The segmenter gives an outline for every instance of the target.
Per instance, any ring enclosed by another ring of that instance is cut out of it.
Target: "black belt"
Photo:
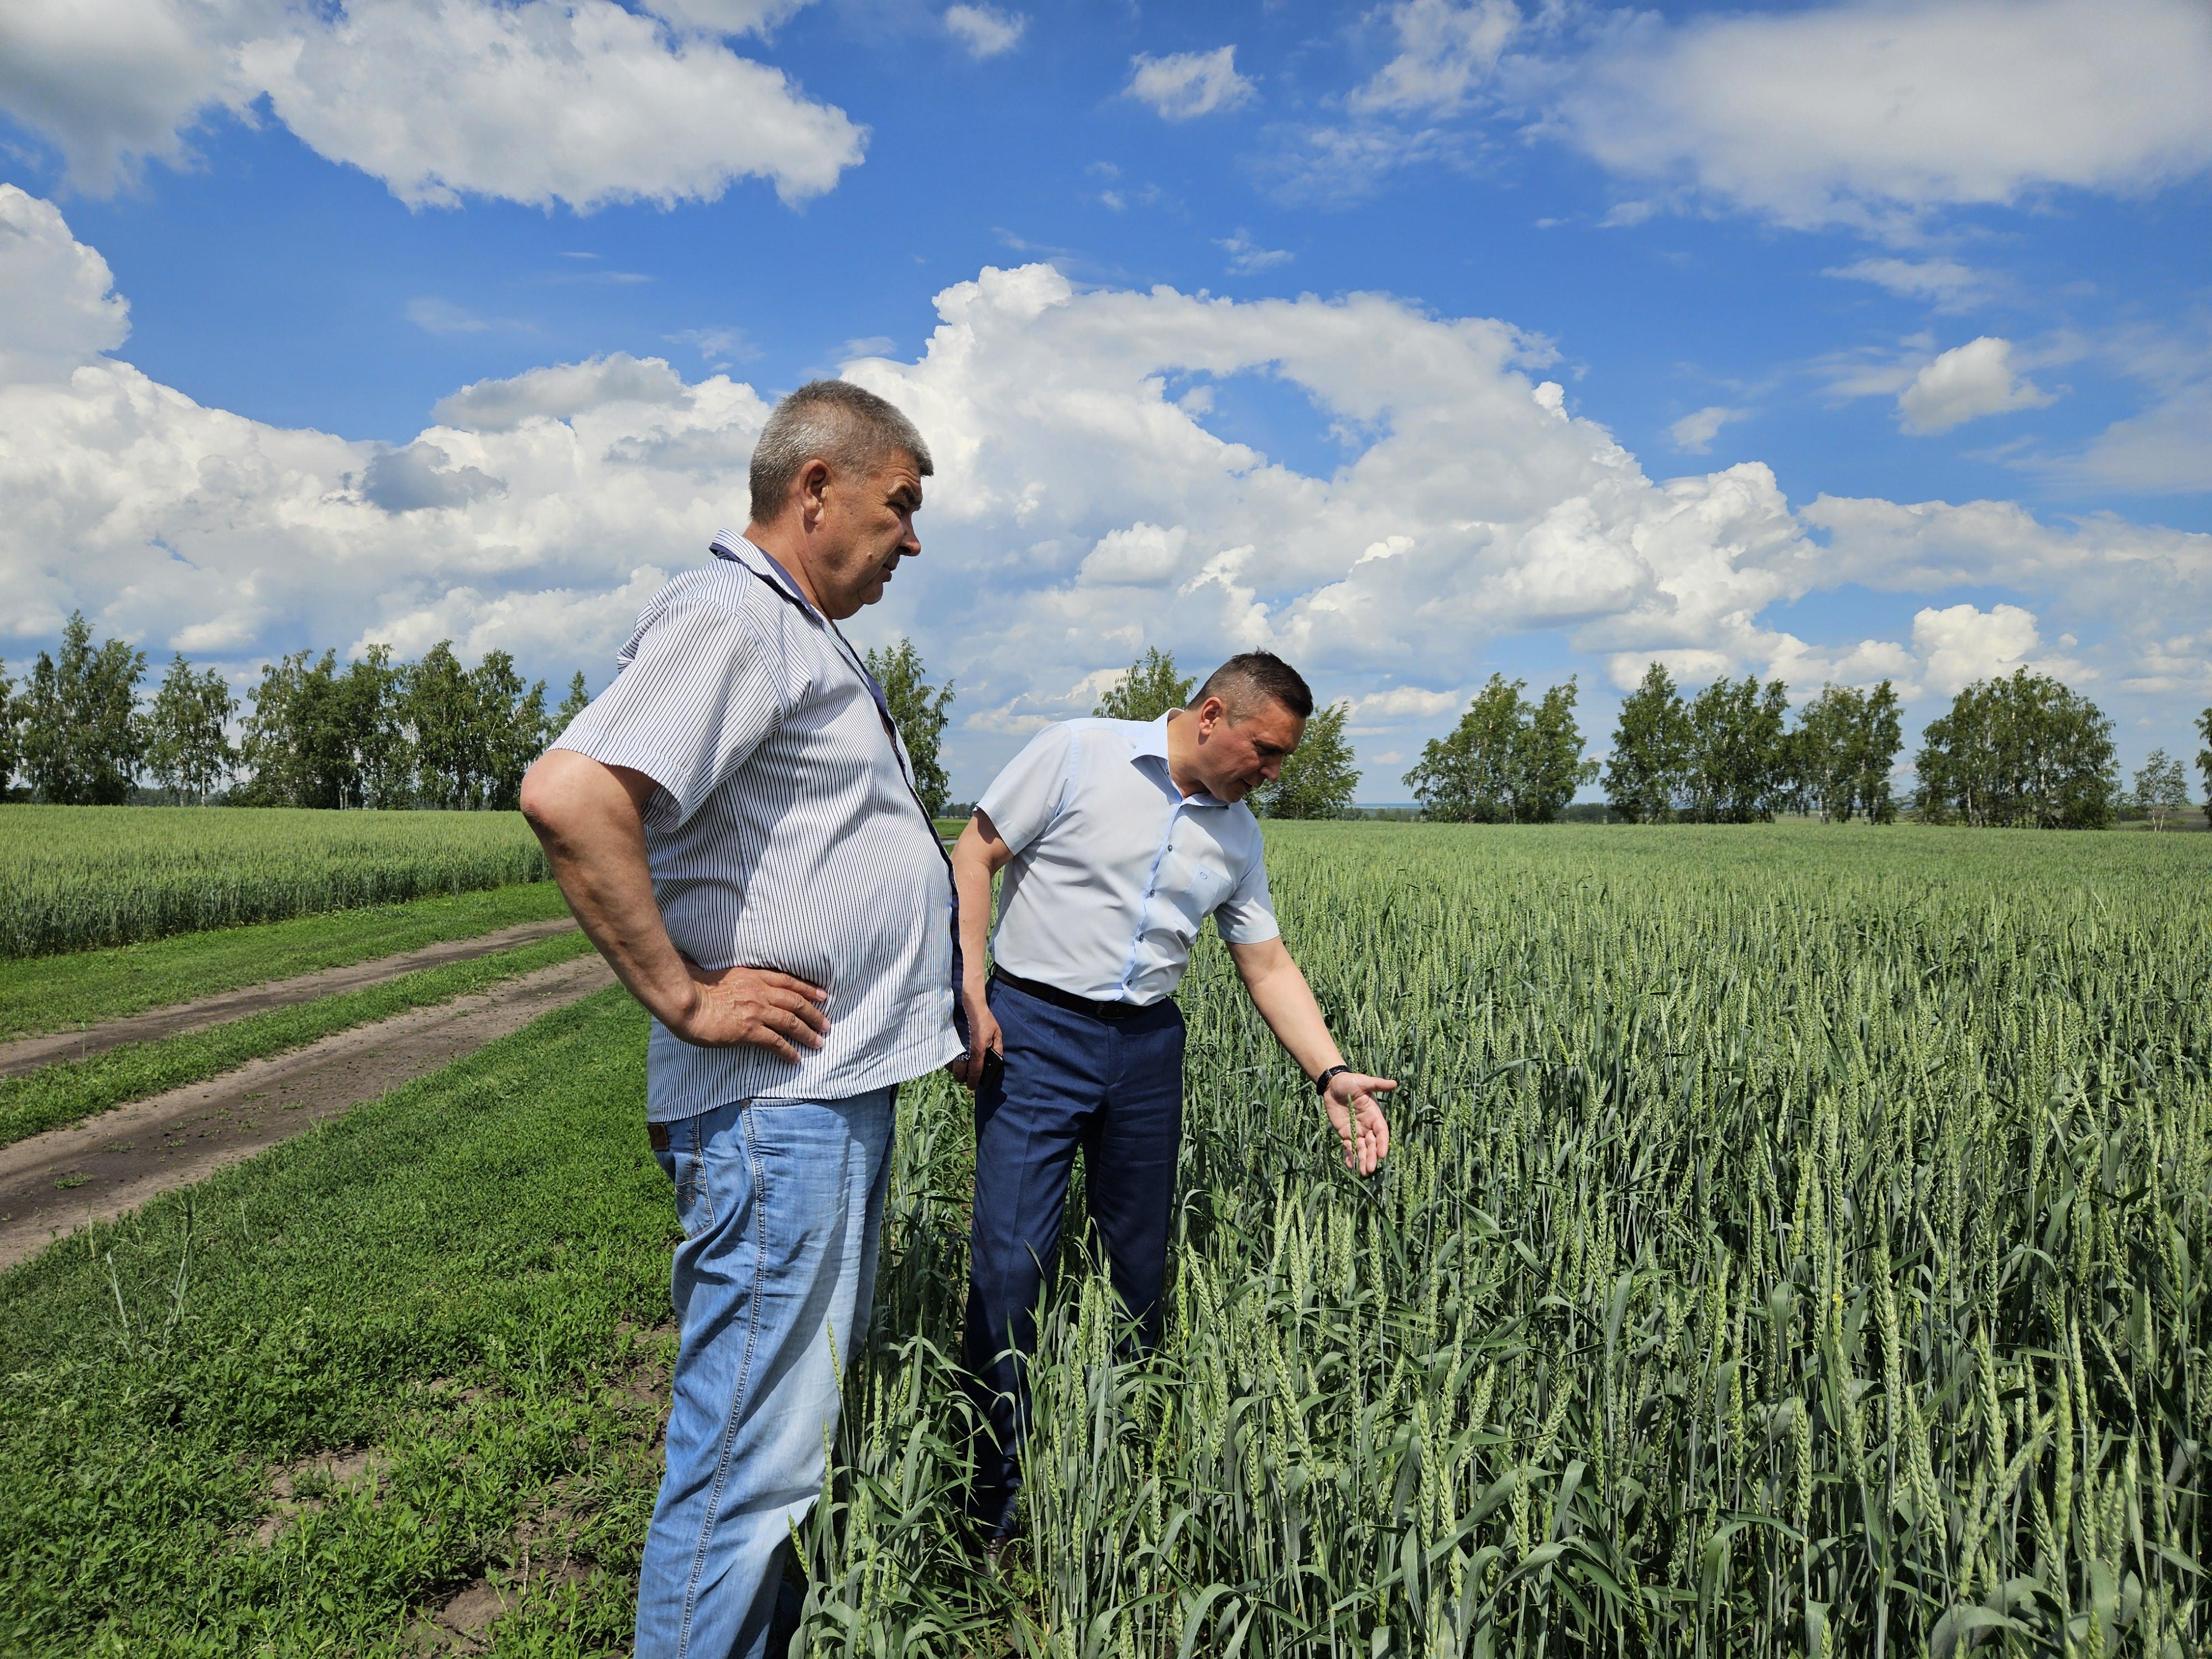
[[[1125,1002],[1095,1000],[1071,994],[1048,984],[1026,979],[994,966],[989,977],[1025,994],[1066,1010],[1106,1022],[1121,1022],[1155,1010],[1161,1004],[1137,1005]]]

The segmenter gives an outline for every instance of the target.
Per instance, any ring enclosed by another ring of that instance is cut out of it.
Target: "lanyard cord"
[[[959,995],[963,976],[957,879],[949,854],[938,835],[934,820],[920,796],[899,739],[884,692],[836,623],[810,603],[773,556],[757,549],[776,574],[774,577],[715,546],[714,556],[742,564],[788,602],[797,605],[826,625],[841,647],[842,658],[854,670],[877,708],[883,728],[910,799],[924,819],[931,843],[938,852],[947,872],[951,916],[953,1021],[963,1045],[969,1039],[969,1024]]]
[[[826,625],[842,648],[842,656],[855,672],[878,709],[880,720],[911,799],[929,824],[933,841],[951,869],[950,860],[936,835],[935,823],[920,796],[905,756],[897,739],[896,725],[881,687],[836,623],[811,603],[775,556],[757,549],[776,574],[773,576],[717,548],[710,549],[716,556],[744,565],[787,601],[798,605]]]

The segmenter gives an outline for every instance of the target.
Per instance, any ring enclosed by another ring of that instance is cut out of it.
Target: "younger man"
[[[1041,732],[989,787],[952,853],[959,901],[969,1051],[952,1069],[975,1089],[977,1156],[965,1349],[994,1438],[982,1448],[974,1503],[994,1548],[1015,1530],[1018,1451],[1029,1407],[1023,1365],[1036,1346],[1034,1310],[1055,1256],[1073,1156],[1085,1149],[1088,1206],[1106,1248],[1114,1286],[1147,1345],[1157,1341],[1181,1123],[1183,1021],[1172,997],[1202,921],[1212,915],[1257,1010],[1316,1084],[1351,1168],[1370,1174],[1388,1152],[1389,1128],[1376,1096],[1398,1085],[1346,1066],[1301,972],[1283,945],[1270,902],[1260,829],[1243,797],[1279,775],[1313,710],[1311,691],[1293,668],[1267,653],[1235,656],[1208,678],[1190,706],[1148,722],[1084,718]],[[982,974],[993,875],[1011,865],[989,982]]]

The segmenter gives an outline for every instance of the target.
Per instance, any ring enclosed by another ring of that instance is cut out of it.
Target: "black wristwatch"
[[[1331,1079],[1337,1075],[1349,1073],[1351,1069],[1348,1065],[1340,1063],[1326,1069],[1313,1079],[1317,1096],[1326,1097],[1328,1085]]]

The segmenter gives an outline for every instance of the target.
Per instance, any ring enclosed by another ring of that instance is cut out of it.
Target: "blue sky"
[[[1939,0],[1711,11],[1419,0],[1352,8],[574,0],[111,0],[0,14],[0,654],[19,665],[80,605],[107,630],[253,678],[269,654],[301,646],[509,648],[532,673],[603,684],[636,609],[743,508],[744,463],[767,402],[811,374],[845,373],[902,402],[939,450],[920,562],[855,634],[908,633],[958,688],[950,758],[965,795],[1042,722],[1086,710],[1108,675],[1154,643],[1194,667],[1249,644],[1285,651],[1328,697],[1351,697],[1368,799],[1402,799],[1397,776],[1493,669],[1541,684],[1577,673],[1595,750],[1623,687],[1656,655],[1692,685],[1720,672],[1902,685],[1917,726],[1966,681],[2024,662],[2062,674],[2112,714],[2127,765],[2157,744],[2187,754],[2212,686],[2212,21],[2201,0]]]

